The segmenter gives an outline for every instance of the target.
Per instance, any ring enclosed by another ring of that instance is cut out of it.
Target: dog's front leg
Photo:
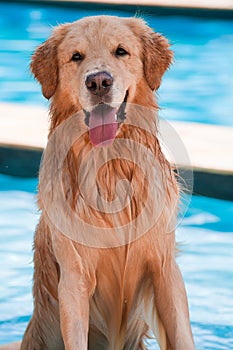
[[[87,344],[88,340],[89,316],[89,296],[87,290],[83,284],[83,277],[76,273],[71,272],[67,271],[65,272],[63,271],[61,279],[59,285],[59,298],[60,314],[61,330],[66,350],[86,350],[88,346]]]
[[[86,267],[82,258],[78,251],[79,246],[74,243],[71,239],[58,232],[54,231],[53,238],[53,246],[56,258],[58,262],[60,270],[60,276],[58,288],[58,294],[61,332],[66,350],[87,350],[88,346],[89,313],[90,284],[88,281]]]
[[[167,344],[164,349],[181,350],[195,350],[190,324],[188,306],[187,297],[181,273],[178,266],[173,258],[169,258],[163,265],[161,274],[154,273],[153,284],[155,296],[155,306],[159,317],[165,330],[167,338]]]

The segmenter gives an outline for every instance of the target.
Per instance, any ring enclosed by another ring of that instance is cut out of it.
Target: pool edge
[[[66,1],[62,0],[26,0],[22,1],[18,0],[9,0],[8,3],[20,3],[40,5],[41,4],[50,6],[71,7],[82,8],[87,6],[91,6],[96,9],[105,11],[117,8],[119,10],[128,11],[134,13],[131,15],[138,13],[139,10],[141,14],[154,14],[157,16],[174,16],[172,15],[199,17],[233,19],[233,4],[222,4],[222,0],[215,0],[213,4],[206,0],[196,2],[193,0],[190,1],[186,0],[181,1],[177,0],[172,1],[170,0],[141,0],[137,3],[133,0],[86,0],[70,0]]]
[[[43,152],[43,148],[9,144],[0,144],[0,173],[6,175],[28,178],[33,178],[38,177],[41,159]],[[193,194],[226,200],[233,201],[233,172],[219,171],[197,167],[187,167],[178,166],[178,171],[181,175],[183,171],[193,173]]]

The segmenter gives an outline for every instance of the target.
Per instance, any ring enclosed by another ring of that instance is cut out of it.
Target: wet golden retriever
[[[48,144],[40,171],[39,202],[41,217],[35,234],[34,247],[34,311],[21,345],[21,350],[131,350],[146,349],[147,340],[152,330],[161,349],[192,350],[194,346],[190,325],[186,293],[180,271],[175,261],[176,247],[174,234],[179,194],[177,182],[172,169],[162,153],[157,136],[157,105],[154,92],[160,86],[161,78],[173,59],[166,38],[150,29],[142,19],[98,16],[87,18],[55,28],[50,38],[38,47],[32,58],[31,67],[33,73],[41,85],[44,96],[51,101],[51,123]],[[15,349],[20,346],[12,344],[10,348]]]

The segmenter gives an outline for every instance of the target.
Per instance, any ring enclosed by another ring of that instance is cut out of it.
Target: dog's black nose
[[[102,71],[104,72],[100,72],[88,75],[85,82],[87,88],[91,93],[95,95],[102,96],[108,93],[110,90],[113,84],[113,78],[109,73]]]

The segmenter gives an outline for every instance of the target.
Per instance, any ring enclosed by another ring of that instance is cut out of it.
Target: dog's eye
[[[75,61],[80,61],[84,58],[83,57],[79,52],[75,52],[77,53],[74,53],[71,59],[71,60],[77,62]]]
[[[118,56],[124,56],[128,55],[128,53],[124,48],[120,47],[118,47],[115,52],[115,55]]]

